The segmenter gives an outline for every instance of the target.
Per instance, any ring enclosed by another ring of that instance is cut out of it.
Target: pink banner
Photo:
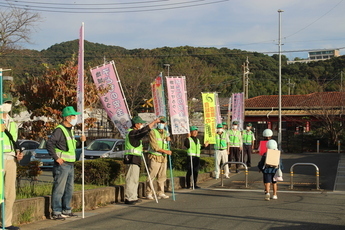
[[[78,64],[78,73],[77,92],[77,111],[80,112],[81,112],[81,116],[78,116],[78,123],[79,123],[83,122],[84,106],[84,24],[82,24],[79,34],[79,45]]]
[[[91,69],[92,76],[97,88],[105,89],[110,88],[107,93],[103,95],[99,95],[104,108],[106,111],[109,117],[113,122],[123,137],[125,137],[127,131],[131,126],[131,118],[125,98],[120,83],[115,66],[114,62],[110,62],[109,64],[104,65]]]
[[[156,117],[162,116],[166,117],[166,108],[164,94],[163,80],[161,74],[159,75],[151,85],[153,101],[154,109]]]
[[[217,124],[221,124],[222,122],[221,112],[219,102],[218,93],[215,92],[215,94],[214,92],[215,96],[216,112],[216,120]]]
[[[239,123],[238,125],[241,130],[243,128],[244,118],[244,100],[243,93],[234,93],[236,94],[232,94],[231,102],[232,108],[232,121],[238,121]]]
[[[166,77],[167,81],[167,86],[169,106],[170,117],[172,132],[172,134],[184,134],[189,133],[189,118],[188,113],[187,94],[186,90],[185,77]]]

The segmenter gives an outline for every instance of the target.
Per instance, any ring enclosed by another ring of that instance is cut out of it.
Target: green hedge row
[[[85,175],[84,180],[85,184],[106,185],[107,186],[111,185],[115,185],[116,179],[121,175],[125,175],[125,166],[122,159],[116,158],[98,158],[100,159],[90,160],[84,161]],[[173,170],[186,171],[187,167],[187,155],[186,150],[175,149],[173,152],[171,159]],[[214,157],[201,157],[200,162],[200,171],[207,172],[213,171],[214,167]],[[75,162],[75,182],[81,183],[82,179],[81,177],[82,167],[82,161]],[[145,168],[142,162],[141,172],[145,172]],[[169,169],[169,162],[168,167]]]

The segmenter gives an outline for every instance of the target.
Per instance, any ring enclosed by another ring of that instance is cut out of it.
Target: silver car
[[[97,139],[93,141],[86,147],[84,151],[85,159],[110,158],[123,158],[124,156],[125,144],[125,140],[121,139],[115,139],[105,138],[103,139]]]

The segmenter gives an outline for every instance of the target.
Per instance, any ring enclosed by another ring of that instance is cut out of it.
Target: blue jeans
[[[71,208],[70,205],[72,198],[74,187],[74,164],[70,164],[64,163],[61,165],[54,163],[53,170],[53,177],[54,179],[52,193],[52,207],[53,215],[57,215],[62,213],[67,214],[71,212]]]

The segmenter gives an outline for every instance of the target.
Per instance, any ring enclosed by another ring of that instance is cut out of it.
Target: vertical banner
[[[119,131],[123,138],[125,138],[127,131],[131,126],[131,118],[129,110],[125,99],[120,81],[118,77],[114,62],[113,61],[108,64],[96,67],[91,69],[91,73],[95,84],[96,84],[97,89],[104,90],[110,89],[103,94],[99,94],[101,102],[109,117],[113,122],[115,126]]]
[[[79,34],[79,45],[78,64],[78,73],[77,92],[77,111],[81,112],[81,114],[82,115],[78,116],[79,123],[83,122],[84,110],[84,23],[82,23]]]
[[[215,96],[216,112],[216,122],[217,124],[221,124],[222,122],[221,112],[220,107],[218,93],[215,92],[214,94]]]
[[[243,93],[234,93],[236,94],[232,94],[231,102],[232,108],[232,121],[238,121],[239,123],[238,125],[240,130],[244,129],[243,128],[244,120],[244,98]]]
[[[217,119],[216,121],[216,108],[215,93],[202,93],[202,97],[204,114],[204,142],[208,141],[210,145],[211,144],[215,144],[216,142],[216,131],[215,133]]]
[[[3,138],[4,132],[0,132],[0,154],[1,152],[0,161],[0,175],[1,173],[0,181],[0,192],[1,212],[1,222],[4,223],[5,217],[4,219],[5,213],[4,193],[4,175],[5,177],[4,170],[4,151]],[[2,74],[3,70],[4,69],[0,68],[0,105],[4,104],[3,103],[3,78]],[[0,106],[0,114],[1,124],[4,124],[4,120],[3,115],[2,106]]]
[[[163,81],[162,74],[160,74],[151,85],[153,101],[154,109],[156,117],[162,116],[167,117],[166,112],[166,108],[164,94]]]
[[[170,120],[171,122],[172,134],[184,134],[189,133],[189,118],[188,113],[187,94],[185,80],[185,76],[181,77],[166,77],[167,81],[167,87],[169,106]]]

